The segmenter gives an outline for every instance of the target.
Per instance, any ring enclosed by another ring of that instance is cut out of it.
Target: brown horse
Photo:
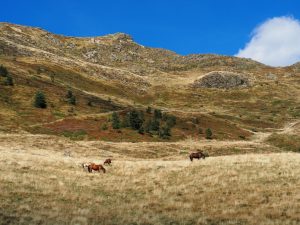
[[[111,165],[112,161],[110,158],[108,159],[106,159],[103,164],[106,165],[104,164]]]
[[[197,150],[199,151],[190,154],[189,157],[192,162],[194,158],[197,158],[198,160],[202,158],[205,159],[205,157],[209,156],[203,153],[204,152]]]
[[[88,165],[88,170],[91,174],[93,170],[96,171],[98,171],[100,174],[100,170],[102,170],[104,174],[105,172],[106,174],[106,169],[100,164],[98,165],[94,163],[90,163],[92,164]]]

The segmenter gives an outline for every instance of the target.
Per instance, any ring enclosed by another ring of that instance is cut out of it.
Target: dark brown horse
[[[93,170],[96,171],[98,171],[100,174],[101,169],[103,172],[104,173],[106,173],[106,169],[100,164],[98,165],[94,163],[90,163],[92,164],[88,165],[88,170],[91,174]]]
[[[204,154],[203,152],[198,150],[199,151],[190,154],[189,157],[192,162],[194,158],[198,159],[198,160],[202,158],[204,159],[209,155]]]
[[[111,165],[112,161],[110,158],[108,159],[106,159],[103,164],[106,165],[104,164]]]

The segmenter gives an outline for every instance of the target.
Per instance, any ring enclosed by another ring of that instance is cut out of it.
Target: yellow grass
[[[172,153],[177,156],[170,160],[154,159],[135,159],[119,152],[110,152],[93,143],[74,142],[47,136],[23,135],[0,135],[0,224],[284,224],[300,224],[300,158],[298,153],[251,154],[228,156],[210,157],[205,160],[191,162],[178,152]],[[93,161],[99,163],[107,157],[113,157],[113,165],[107,168],[107,174],[97,173],[89,174],[80,167],[81,162]],[[135,143],[142,146],[136,152],[143,151],[143,143]],[[125,144],[128,149],[132,148],[130,144]]]

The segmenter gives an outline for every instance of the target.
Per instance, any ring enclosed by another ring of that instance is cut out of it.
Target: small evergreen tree
[[[132,110],[129,115],[129,121],[131,128],[137,130],[142,126],[143,122],[138,111],[134,110]]]
[[[155,109],[154,112],[154,119],[161,119],[162,118],[162,114],[161,110],[157,109]]]
[[[156,119],[154,119],[151,123],[150,130],[153,131],[159,131],[160,125],[159,121]]]
[[[153,113],[152,112],[152,108],[149,106],[148,105],[146,112],[149,114]]]
[[[0,76],[5,77],[9,76],[8,75],[8,71],[7,68],[2,65],[0,65]]]
[[[165,139],[169,139],[171,135],[171,128],[169,126],[165,126],[161,128],[159,132],[159,137]]]
[[[112,115],[112,125],[113,129],[120,129],[120,120],[118,114],[115,112],[113,112]]]
[[[206,139],[212,139],[212,132],[210,128],[207,128],[205,133],[206,135]]]
[[[138,131],[139,134],[144,134],[144,128],[145,127],[141,126]]]
[[[150,133],[151,132],[151,128],[152,120],[151,119],[149,120],[145,123],[145,131],[146,133]]]
[[[38,92],[37,91],[35,95],[34,106],[37,108],[47,108],[47,104],[45,96],[43,92],[39,91]]]
[[[68,90],[66,96],[66,98],[71,99],[69,98],[73,97],[73,94],[72,90]]]
[[[14,85],[13,78],[9,75],[8,75],[5,80],[5,85],[12,86]]]
[[[69,104],[76,105],[76,99],[75,94],[74,96],[72,90],[68,90],[66,96],[67,100]]]
[[[71,96],[68,100],[69,104],[76,105],[76,98],[73,94],[72,97]]]

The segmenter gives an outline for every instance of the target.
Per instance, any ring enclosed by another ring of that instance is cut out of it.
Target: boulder
[[[234,73],[235,72],[219,71],[214,71],[208,73],[203,76],[202,76],[193,82],[192,86],[196,88],[222,88],[224,89],[242,87],[248,87],[250,86],[250,82],[249,77],[244,74]]]

